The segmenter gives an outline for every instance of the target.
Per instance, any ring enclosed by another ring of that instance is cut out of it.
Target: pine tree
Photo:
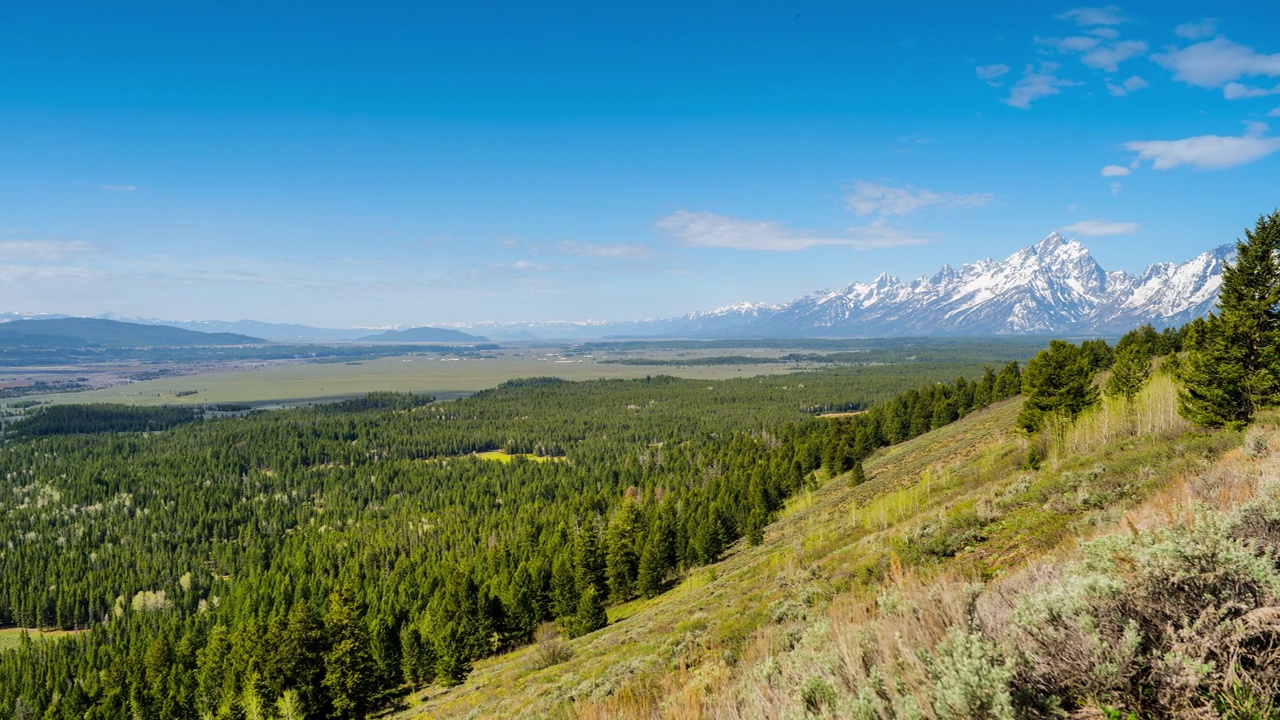
[[[574,567],[576,579],[576,588],[580,596],[587,587],[594,587],[600,595],[606,592],[604,555],[601,551],[599,536],[594,523],[586,522],[576,532],[574,543]]]
[[[1259,218],[1252,232],[1246,229],[1245,238],[1236,242],[1237,259],[1224,268],[1217,313],[1193,327],[1187,339],[1188,351],[1180,363],[1178,375],[1183,385],[1179,395],[1179,410],[1186,419],[1206,427],[1241,427],[1249,422],[1257,410],[1280,400],[1280,237],[1280,210]]]
[[[640,560],[638,572],[638,589],[644,598],[649,598],[655,597],[662,592],[662,586],[669,569],[663,552],[660,527],[655,522],[655,527],[651,528],[647,536]]]
[[[1137,343],[1126,346],[1117,353],[1106,387],[1107,394],[1114,397],[1120,397],[1128,402],[1132,401],[1145,384],[1149,376],[1151,359],[1146,346]]]
[[[1028,364],[1022,378],[1023,408],[1016,419],[1019,426],[1030,432],[1039,431],[1048,416],[1055,415],[1072,418],[1098,400],[1098,390],[1093,381],[1093,357],[1079,347],[1062,340],[1052,340],[1048,349],[1040,351]]]
[[[581,595],[578,609],[571,628],[571,633],[575,638],[602,628],[608,624],[607,615],[603,599],[598,591],[592,586],[588,586]]]
[[[563,554],[554,559],[551,582],[551,605],[552,613],[557,619],[564,620],[572,617],[576,612],[578,601],[578,593],[575,576],[571,561]]]
[[[330,606],[324,620],[330,648],[324,657],[325,673],[322,683],[329,695],[333,710],[331,717],[336,719],[361,718],[366,713],[377,690],[378,669],[370,650],[370,638],[362,619],[362,608],[354,593],[344,585],[330,595]]]
[[[863,464],[861,460],[854,463],[854,465],[852,469],[849,484],[852,486],[860,485],[866,482],[867,478]]]
[[[473,667],[470,647],[471,629],[463,621],[451,621],[438,631],[435,640],[436,672],[437,679],[446,686],[454,686],[462,683]]]
[[[1012,361],[1001,370],[996,379],[994,390],[994,399],[1003,399],[1015,396],[1021,392],[1021,370],[1017,361]]]
[[[606,529],[605,540],[606,573],[610,599],[614,603],[626,602],[631,597],[636,576],[638,561],[636,546],[640,513],[637,502],[629,497],[624,497],[612,516]]]

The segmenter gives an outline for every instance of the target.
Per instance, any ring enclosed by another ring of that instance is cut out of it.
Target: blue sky
[[[278,3],[9,3],[0,8],[0,311],[104,313],[175,319],[253,319],[338,326],[662,317],[746,300],[776,302],[887,272],[907,278],[985,257],[1002,258],[1058,229],[1086,244],[1105,268],[1136,271],[1152,261],[1181,261],[1234,238],[1280,201],[1280,11],[1263,2],[1121,4],[748,2],[292,4]]]

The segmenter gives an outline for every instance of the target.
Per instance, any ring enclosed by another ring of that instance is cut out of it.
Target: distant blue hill
[[[359,342],[384,342],[407,343],[434,342],[489,342],[488,337],[474,335],[451,329],[427,327],[419,327],[402,330],[391,330],[377,334],[358,338]]]
[[[0,324],[0,348],[93,348],[230,346],[265,343],[261,338],[231,333],[206,333],[165,326],[135,324],[95,318],[20,319]]]

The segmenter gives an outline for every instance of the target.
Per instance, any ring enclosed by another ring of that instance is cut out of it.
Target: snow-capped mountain
[[[825,335],[830,336],[993,335],[1056,333],[1119,333],[1148,322],[1160,327],[1181,324],[1212,309],[1220,283],[1223,264],[1233,256],[1234,246],[1223,245],[1182,264],[1157,263],[1136,277],[1122,271],[1106,272],[1081,244],[1056,232],[1002,261],[987,259],[955,268],[944,266],[934,275],[907,282],[884,274],[868,283],[857,282],[836,290],[813,293],[781,306],[741,303],[708,313],[695,313],[685,317],[692,334],[767,336]]]

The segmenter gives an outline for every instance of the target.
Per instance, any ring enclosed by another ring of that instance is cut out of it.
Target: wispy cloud
[[[51,265],[16,265],[0,263],[0,281],[9,282],[63,282],[73,279],[79,280],[92,277],[101,274],[97,271],[82,267]]]
[[[658,231],[678,240],[686,246],[781,252],[795,252],[823,246],[844,246],[862,250],[917,245],[932,241],[931,236],[876,224],[869,227],[850,228],[844,235],[797,230],[775,221],[743,219],[706,212],[678,211],[658,220],[654,225]]]
[[[847,244],[857,249],[864,250],[923,245],[934,241],[934,235],[901,228],[891,227],[882,222],[873,222],[869,226],[851,227],[847,231],[851,237]]]
[[[1080,59],[1082,63],[1091,68],[1108,72],[1118,72],[1120,63],[1126,60],[1144,55],[1148,49],[1147,43],[1140,40],[1129,40],[1116,42],[1098,47],[1084,53]]]
[[[1280,117],[1280,108],[1275,108],[1267,113],[1267,117],[1271,117],[1273,118]]]
[[[525,259],[521,259],[514,263],[511,267],[518,271],[530,271],[547,272],[555,269],[554,265],[546,263],[538,263]]]
[[[1253,162],[1280,150],[1280,138],[1263,137],[1267,129],[1263,123],[1250,123],[1247,131],[1241,136],[1204,135],[1174,140],[1133,141],[1124,144],[1125,149],[1138,153],[1138,159],[1150,161],[1155,170],[1167,170],[1186,165],[1206,169],[1224,169]]]
[[[1010,94],[1004,101],[1008,105],[1021,109],[1029,109],[1032,102],[1040,98],[1061,93],[1060,88],[1073,86],[1081,84],[1058,76],[1055,73],[1059,66],[1055,63],[1041,63],[1038,69],[1032,65],[1027,65],[1021,78],[1011,89]]]
[[[849,239],[793,229],[774,221],[740,219],[708,212],[693,212],[681,210],[659,219],[655,224],[658,231],[676,239],[688,246],[787,252],[806,250],[814,247],[849,244]]]
[[[1280,94],[1280,85],[1270,88],[1263,88],[1245,85],[1240,83],[1230,82],[1225,85],[1223,89],[1224,98],[1228,100],[1246,99],[1266,96]]]
[[[99,190],[106,192],[135,192],[139,190],[139,187],[132,185],[103,184],[99,186]]]
[[[1053,48],[1063,55],[1079,55],[1082,63],[1089,68],[1117,73],[1120,63],[1132,58],[1144,55],[1148,49],[1147,43],[1140,40],[1114,41],[1119,34],[1110,28],[1106,28],[1109,38],[1102,38],[1094,34],[1061,38],[1036,36],[1035,43]]]
[[[0,241],[0,261],[23,260],[30,260],[48,262],[56,262],[93,251],[94,247],[89,243],[77,241],[41,240]]]
[[[904,216],[922,208],[931,207],[958,209],[978,207],[990,204],[996,199],[991,193],[975,193],[961,194],[949,192],[939,192],[908,186],[898,186],[859,180],[854,182],[852,189],[845,195],[847,206],[860,216],[877,215],[882,217],[893,216]]]
[[[1095,36],[1074,36],[1063,38],[1044,38],[1036,36],[1035,43],[1050,46],[1062,53],[1079,53],[1091,50],[1102,43],[1102,39]]]
[[[977,66],[976,71],[977,77],[985,81],[992,86],[1000,86],[1004,82],[998,79],[1006,74],[1010,71],[1010,66],[1003,64],[991,64],[993,65]]]
[[[1186,39],[1195,40],[1210,37],[1215,34],[1217,21],[1211,18],[1207,18],[1197,22],[1185,23],[1177,26],[1174,31],[1178,36]]]
[[[646,245],[638,243],[621,243],[617,244],[562,241],[556,244],[557,251],[565,255],[592,258],[605,260],[634,261],[648,259],[654,256],[653,250]]]
[[[1110,94],[1117,97],[1122,97],[1132,92],[1149,87],[1149,84],[1142,78],[1136,75],[1130,77],[1119,84],[1108,82],[1107,87]]]
[[[1080,7],[1069,10],[1056,16],[1058,19],[1075,21],[1079,26],[1086,27],[1100,25],[1106,26],[1120,24],[1126,22],[1127,18],[1122,15],[1116,6],[1110,5],[1102,7]]]
[[[1086,220],[1077,222],[1062,228],[1062,232],[1088,237],[1093,237],[1132,234],[1138,231],[1140,224],[1131,222],[1111,222],[1104,220]]]
[[[1208,88],[1219,87],[1246,76],[1280,76],[1280,54],[1262,54],[1249,47],[1237,44],[1223,37],[1213,39],[1191,45],[1185,48],[1170,47],[1163,53],[1151,56],[1157,63],[1174,73],[1175,79],[1196,86]]]
[[[1102,177],[1119,177],[1131,175],[1131,170],[1125,167],[1116,165],[1107,165],[1102,169],[1101,174]]]

